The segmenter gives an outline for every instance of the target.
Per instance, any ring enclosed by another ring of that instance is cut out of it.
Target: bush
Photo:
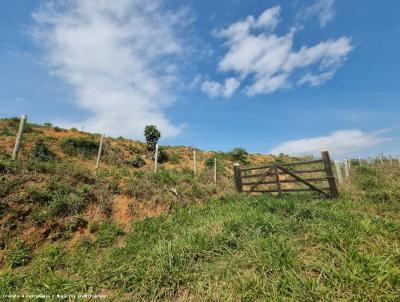
[[[52,128],[53,124],[52,126],[52,123],[47,122],[42,125],[47,128]]]
[[[161,147],[160,149],[159,147],[158,154],[158,163],[163,163],[168,161],[169,159],[168,153],[166,152],[165,148]]]
[[[181,160],[181,159],[179,155],[175,153],[174,153],[168,156],[168,158],[169,162],[173,164],[179,164]]]
[[[85,201],[80,196],[75,193],[61,194],[63,193],[57,193],[53,198],[49,205],[50,209],[51,216],[67,216],[70,214],[77,214],[82,211],[85,207]]]
[[[160,132],[155,125],[147,125],[144,130],[144,135],[146,140],[147,148],[150,151],[154,152],[156,145],[158,141],[161,136],[161,134]]]
[[[29,250],[28,249],[24,244],[22,241],[18,240],[13,248],[9,250],[7,254],[6,255],[6,262],[11,266],[9,267],[14,268],[22,266],[27,264],[30,260],[31,259]]]
[[[92,157],[96,155],[98,151],[99,143],[91,139],[83,138],[75,138],[69,137],[71,138],[66,138],[61,141],[60,144],[62,150],[67,154],[72,156],[81,155],[82,155],[88,158]]]
[[[52,200],[52,196],[49,192],[42,189],[40,189],[36,187],[29,187],[27,191],[27,199],[28,201],[33,203],[42,205],[46,205]]]
[[[8,160],[1,160],[0,158],[0,174],[6,174],[14,172],[16,169],[16,163]]]
[[[35,143],[34,147],[33,145],[32,154],[33,158],[34,158],[41,161],[47,161],[54,160],[56,157],[55,153],[51,151],[48,145],[46,144],[42,138],[39,138]]]
[[[247,159],[248,153],[245,149],[237,147],[238,148],[234,148],[230,153],[230,156],[233,161],[237,161],[243,163],[247,163]]]
[[[131,163],[133,167],[138,168],[142,167],[142,166],[146,165],[146,163],[142,157],[138,155],[132,160],[132,162]]]
[[[42,210],[42,208],[37,208],[33,210],[31,215],[30,216],[33,221],[37,226],[41,226],[45,224],[49,217],[47,216],[49,216],[47,211]]]
[[[215,162],[214,158],[207,158],[205,161],[205,166],[209,168],[215,167],[214,166],[214,160]]]

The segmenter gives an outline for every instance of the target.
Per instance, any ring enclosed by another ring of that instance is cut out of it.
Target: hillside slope
[[[31,124],[26,124],[21,151],[17,162],[12,162],[10,158],[19,124],[18,118],[0,120],[0,266],[4,265],[4,253],[19,239],[34,249],[47,241],[62,240],[76,242],[80,237],[88,235],[90,225],[97,225],[106,220],[110,220],[129,230],[131,220],[140,220],[172,211],[176,205],[188,205],[194,203],[201,203],[214,197],[222,196],[233,192],[233,183],[230,178],[233,163],[228,153],[197,150],[197,176],[193,172],[193,148],[162,146],[163,159],[159,164],[159,173],[153,174],[152,154],[148,153],[144,143],[120,138],[106,138],[98,176],[94,171],[100,135],[81,132],[75,129],[68,130],[48,125],[44,126]],[[253,164],[274,160],[273,156],[259,155],[248,155],[248,161]],[[213,170],[214,157],[218,159],[217,187],[213,183]],[[91,235],[96,237],[96,231]]]
[[[133,223],[131,230],[125,232],[113,223],[104,223],[99,226],[97,238],[83,237],[74,248],[68,248],[61,242],[46,245],[32,254],[22,246],[14,248],[9,254],[12,259],[21,259],[23,254],[30,259],[27,265],[12,269],[4,269],[0,277],[0,293],[38,293],[47,295],[47,301],[57,301],[56,294],[72,294],[71,299],[80,294],[100,295],[108,301],[397,301],[400,297],[400,233],[399,200],[390,200],[386,192],[378,196],[374,190],[361,191],[362,184],[356,186],[359,194],[354,195],[350,189],[338,200],[321,200],[309,195],[291,195],[281,199],[269,196],[252,197],[236,195],[211,201],[202,206],[177,207],[172,213]],[[375,199],[383,197],[387,200]]]
[[[350,180],[341,187],[341,197],[336,200],[325,200],[314,194],[292,194],[280,199],[273,196],[250,196],[235,193],[231,176],[233,162],[227,153],[198,151],[199,168],[196,177],[192,170],[192,149],[185,147],[165,147],[168,158],[157,174],[152,173],[151,159],[142,142],[121,139],[107,139],[105,151],[98,176],[93,171],[100,136],[48,126],[28,125],[20,160],[16,163],[9,160],[17,129],[18,119],[0,120],[0,294],[4,300],[9,293],[24,301],[59,301],[62,294],[65,300],[79,299],[76,295],[99,295],[109,301],[394,301],[400,300],[400,167],[353,167]],[[218,158],[218,183],[214,185],[207,158]],[[249,163],[255,164],[277,160],[273,156],[249,155]],[[137,155],[144,159],[145,166],[134,167]],[[286,156],[285,161],[295,160]],[[34,296],[22,298],[22,294]]]

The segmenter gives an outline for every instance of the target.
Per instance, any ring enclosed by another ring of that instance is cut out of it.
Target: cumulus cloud
[[[246,81],[250,83],[243,88],[246,94],[250,96],[274,92],[278,90],[306,84],[313,86],[321,85],[333,77],[335,73],[341,66],[353,48],[349,37],[344,37],[322,41],[312,46],[303,45],[299,50],[294,49],[294,38],[296,30],[292,29],[281,37],[274,32],[278,23],[281,9],[278,5],[266,10],[257,18],[249,16],[244,20],[233,23],[229,27],[215,32],[217,36],[225,40],[224,45],[229,49],[218,63],[218,70],[223,73],[234,73],[242,82]],[[220,87],[224,85],[212,81],[214,87]],[[202,89],[209,94],[209,90]],[[203,83],[208,86],[210,82]]]
[[[316,0],[312,5],[306,8],[299,13],[299,17],[302,19],[307,19],[311,17],[317,16],[319,20],[321,27],[323,27],[334,18],[335,14],[334,6],[335,2],[335,0]]]
[[[382,134],[387,131],[364,132],[359,130],[338,130],[326,136],[307,138],[297,140],[293,140],[285,142],[272,149],[270,152],[273,154],[283,153],[291,155],[318,155],[322,149],[328,149],[332,156],[341,156],[351,154],[369,149],[383,142],[391,140],[391,138],[386,137]]]
[[[211,97],[219,97],[221,96],[226,98],[231,96],[238,88],[240,86],[240,82],[236,79],[232,77],[225,79],[225,84],[221,84],[215,81],[205,81],[201,86],[201,90],[206,93]]]
[[[182,53],[183,48],[179,33],[182,26],[184,11],[171,12],[162,7],[158,0],[147,1],[143,0],[82,0],[51,0],[45,2],[33,16],[37,25],[32,30],[32,36],[37,43],[44,47],[51,70],[71,87],[78,105],[88,111],[89,117],[82,121],[64,121],[65,126],[83,126],[86,130],[106,133],[110,135],[123,135],[129,137],[140,137],[146,124],[157,124],[165,136],[172,136],[179,133],[181,127],[173,125],[163,113],[163,109],[173,103],[175,98],[171,88],[177,81],[179,70],[175,62],[177,57]]]

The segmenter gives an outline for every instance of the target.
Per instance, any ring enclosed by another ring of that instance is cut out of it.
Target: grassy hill
[[[102,295],[110,301],[399,301],[400,295],[400,167],[354,167],[350,181],[341,187],[341,197],[336,200],[327,200],[313,194],[292,194],[279,199],[273,196],[251,196],[234,193],[231,176],[232,160],[227,153],[199,151],[199,173],[195,177],[191,169],[191,147],[166,147],[168,158],[158,174],[151,173],[151,161],[142,143],[123,139],[108,139],[99,176],[94,174],[94,162],[99,136],[81,132],[34,125],[28,126],[20,162],[9,161],[18,120],[8,119],[0,122],[0,143],[2,150],[0,165],[0,294],[42,294],[46,297],[27,297],[24,301],[59,301],[57,294],[66,295],[93,294]],[[207,158],[218,157],[218,186],[213,186],[211,169],[207,168]],[[248,159],[253,164],[275,160],[272,156],[252,155]],[[139,155],[146,164],[138,169],[132,162]],[[64,296],[65,300],[74,300],[74,296]]]

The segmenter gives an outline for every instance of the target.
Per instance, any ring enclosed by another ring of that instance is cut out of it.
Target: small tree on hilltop
[[[237,161],[242,163],[246,163],[247,161],[248,152],[245,149],[237,147],[238,148],[234,148],[230,153],[231,158],[233,161]]]
[[[149,151],[154,152],[156,145],[158,141],[161,136],[161,134],[160,132],[155,125],[147,125],[144,130],[144,135],[146,140],[147,148]]]

